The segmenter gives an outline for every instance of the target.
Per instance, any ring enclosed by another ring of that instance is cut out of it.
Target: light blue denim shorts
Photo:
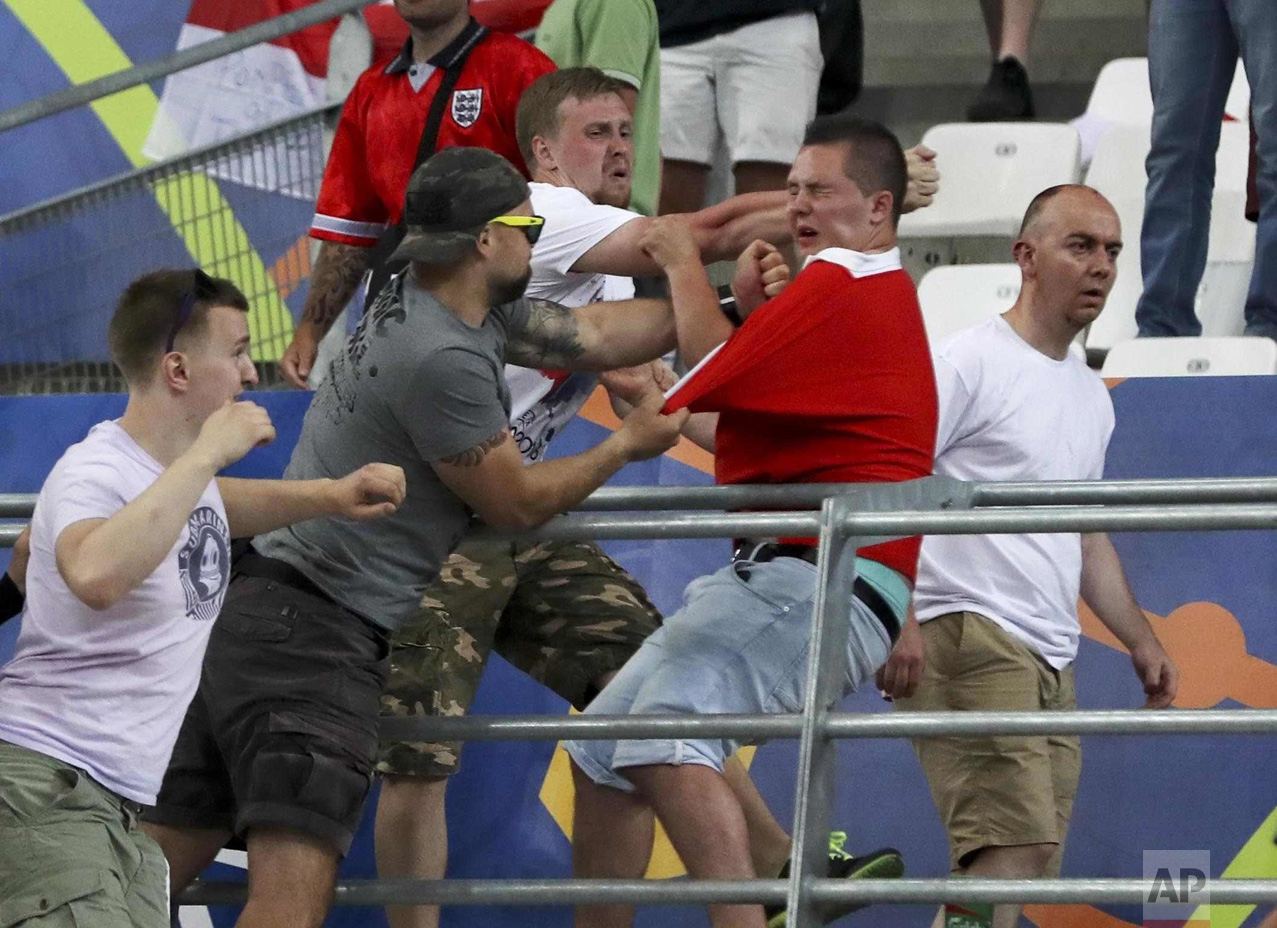
[[[598,715],[749,713],[799,712],[803,703],[811,620],[817,577],[816,566],[798,558],[783,557],[764,562],[738,561],[692,582],[685,591],[683,607],[648,639],[584,711]],[[635,787],[617,772],[629,766],[698,764],[722,771],[724,762],[741,744],[730,739],[664,739],[652,740],[566,742],[565,748],[582,771],[597,783],[629,792]],[[853,596],[844,692],[852,691],[888,659],[892,643],[880,620]],[[910,593],[903,576],[877,563],[858,558],[857,573],[871,583],[902,619]]]

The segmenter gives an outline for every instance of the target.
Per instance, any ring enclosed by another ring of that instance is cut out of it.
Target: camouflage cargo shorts
[[[663,620],[639,583],[591,542],[517,544],[465,539],[445,563],[439,578],[427,591],[417,614],[397,628],[392,641],[390,677],[380,705],[383,716],[462,715],[469,710],[490,652],[494,652],[580,709],[591,699],[600,677],[620,668]],[[376,770],[383,774],[435,778],[450,776],[459,770],[460,743],[382,741],[379,747]]]

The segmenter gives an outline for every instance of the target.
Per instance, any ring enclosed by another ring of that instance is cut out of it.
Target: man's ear
[[[893,194],[885,189],[875,194],[870,201],[871,205],[870,216],[875,225],[883,223],[890,223],[892,219],[894,200]]]
[[[164,355],[161,360],[161,378],[165,387],[174,392],[184,393],[189,389],[190,379],[187,356],[177,350]]]
[[[476,237],[476,247],[480,254],[485,257],[489,255],[495,243],[491,224],[486,224]]]
[[[1036,273],[1036,250],[1034,245],[1023,239],[1015,241],[1011,252],[1016,262],[1020,267],[1025,279],[1032,279]]]
[[[543,170],[552,171],[557,167],[557,161],[546,139],[538,135],[533,137],[531,145],[535,163],[528,166],[529,171]]]

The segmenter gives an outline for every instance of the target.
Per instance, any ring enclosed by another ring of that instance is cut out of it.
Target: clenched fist
[[[204,423],[196,439],[188,453],[200,456],[212,464],[215,471],[219,471],[239,460],[255,447],[268,444],[274,440],[276,433],[267,411],[252,401],[240,401],[227,404],[214,412]]]
[[[744,319],[763,303],[781,293],[790,281],[790,270],[779,250],[768,242],[756,239],[737,259],[736,268],[731,287],[739,315]]]
[[[936,152],[920,144],[905,152],[908,177],[902,212],[907,213],[930,205],[939,188],[940,174],[935,164]]]
[[[370,463],[332,483],[330,491],[334,514],[361,521],[387,516],[394,512],[403,501],[406,494],[405,474],[401,467],[382,463]]]

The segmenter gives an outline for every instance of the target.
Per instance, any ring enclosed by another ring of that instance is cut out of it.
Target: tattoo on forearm
[[[534,299],[530,301],[530,313],[525,329],[506,344],[505,357],[508,362],[531,368],[549,369],[571,367],[587,350],[581,341],[579,327],[572,309],[548,301]]]
[[[326,331],[345,308],[368,268],[371,255],[371,248],[326,241],[322,244],[311,278],[310,287],[303,311],[303,319]]]
[[[442,463],[454,466],[469,467],[477,466],[482,463],[487,454],[501,445],[509,438],[509,431],[503,428],[502,430],[475,446],[459,453],[442,459]]]

